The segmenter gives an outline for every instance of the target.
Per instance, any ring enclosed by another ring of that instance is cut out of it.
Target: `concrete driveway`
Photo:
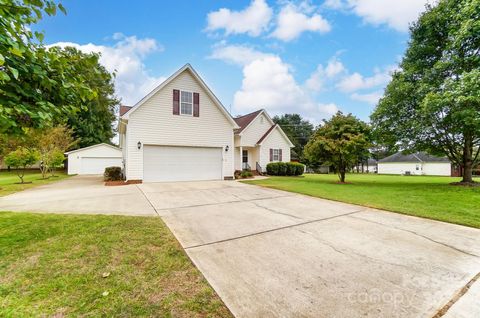
[[[65,181],[0,198],[0,210],[34,210],[39,211],[149,215],[160,215],[178,239],[190,257],[234,314],[238,317],[431,317],[442,314],[446,317],[480,317],[480,230],[289,193],[247,185],[232,181],[165,183],[155,183],[117,187],[105,187],[95,178],[76,177]]]

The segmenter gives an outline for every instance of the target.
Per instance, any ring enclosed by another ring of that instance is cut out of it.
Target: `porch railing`
[[[258,164],[260,163],[256,162],[256,168],[257,172],[261,174],[262,172],[263,174],[262,167]]]

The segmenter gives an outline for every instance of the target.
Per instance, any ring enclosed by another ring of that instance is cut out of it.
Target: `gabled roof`
[[[243,131],[245,131],[256,118],[262,114],[264,114],[267,119],[270,122],[271,126],[275,124],[271,118],[268,114],[264,109],[261,109],[254,112],[250,113],[246,115],[240,116],[234,119],[240,127],[235,133],[236,134],[241,135]]]
[[[120,116],[122,116],[126,113],[131,109],[132,109],[132,106],[121,105],[120,108],[119,112]]]
[[[255,118],[263,111],[262,109],[254,112],[250,113],[249,114],[234,118],[235,121],[240,128],[238,129],[237,133],[238,133],[242,132]]]
[[[121,149],[112,145],[104,143],[99,143],[101,144],[98,144],[82,148],[81,148],[66,152],[64,154],[68,155],[69,154],[89,149],[94,148],[101,146],[106,146],[114,149],[117,150],[121,151]]]
[[[283,137],[288,141],[290,147],[294,147],[293,143],[292,143],[288,137],[278,124],[274,124],[259,140],[257,143],[259,145],[276,129],[280,132]]]
[[[235,129],[239,128],[239,127],[232,117],[214,94],[190,64],[187,63],[154,89],[137,103],[126,113],[120,119],[128,119],[128,116],[133,113],[154,95],[168,84],[180,74],[185,71],[189,71],[193,77],[197,80],[200,85],[207,93],[214,103],[224,115],[227,119],[232,125]]]
[[[424,152],[418,152],[409,154],[405,154],[401,152],[399,152],[392,155],[382,159],[377,162],[381,163],[385,163],[406,162],[420,162],[418,163],[425,162],[450,162],[448,158],[444,157],[439,157],[430,155]]]

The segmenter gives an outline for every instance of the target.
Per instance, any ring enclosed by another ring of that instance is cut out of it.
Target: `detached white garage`
[[[115,166],[122,167],[122,152],[119,148],[103,143],[84,148],[78,149],[65,153],[68,157],[68,174],[77,174],[81,175],[96,174],[103,174],[106,167]]]
[[[222,166],[223,168],[222,148],[218,147],[193,147],[171,146],[165,146],[145,145],[143,152],[144,182],[182,181],[203,180],[219,180],[223,179]]]

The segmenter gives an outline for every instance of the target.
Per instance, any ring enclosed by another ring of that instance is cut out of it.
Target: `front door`
[[[242,153],[242,169],[246,169],[250,168],[248,166],[248,150],[243,150]]]

